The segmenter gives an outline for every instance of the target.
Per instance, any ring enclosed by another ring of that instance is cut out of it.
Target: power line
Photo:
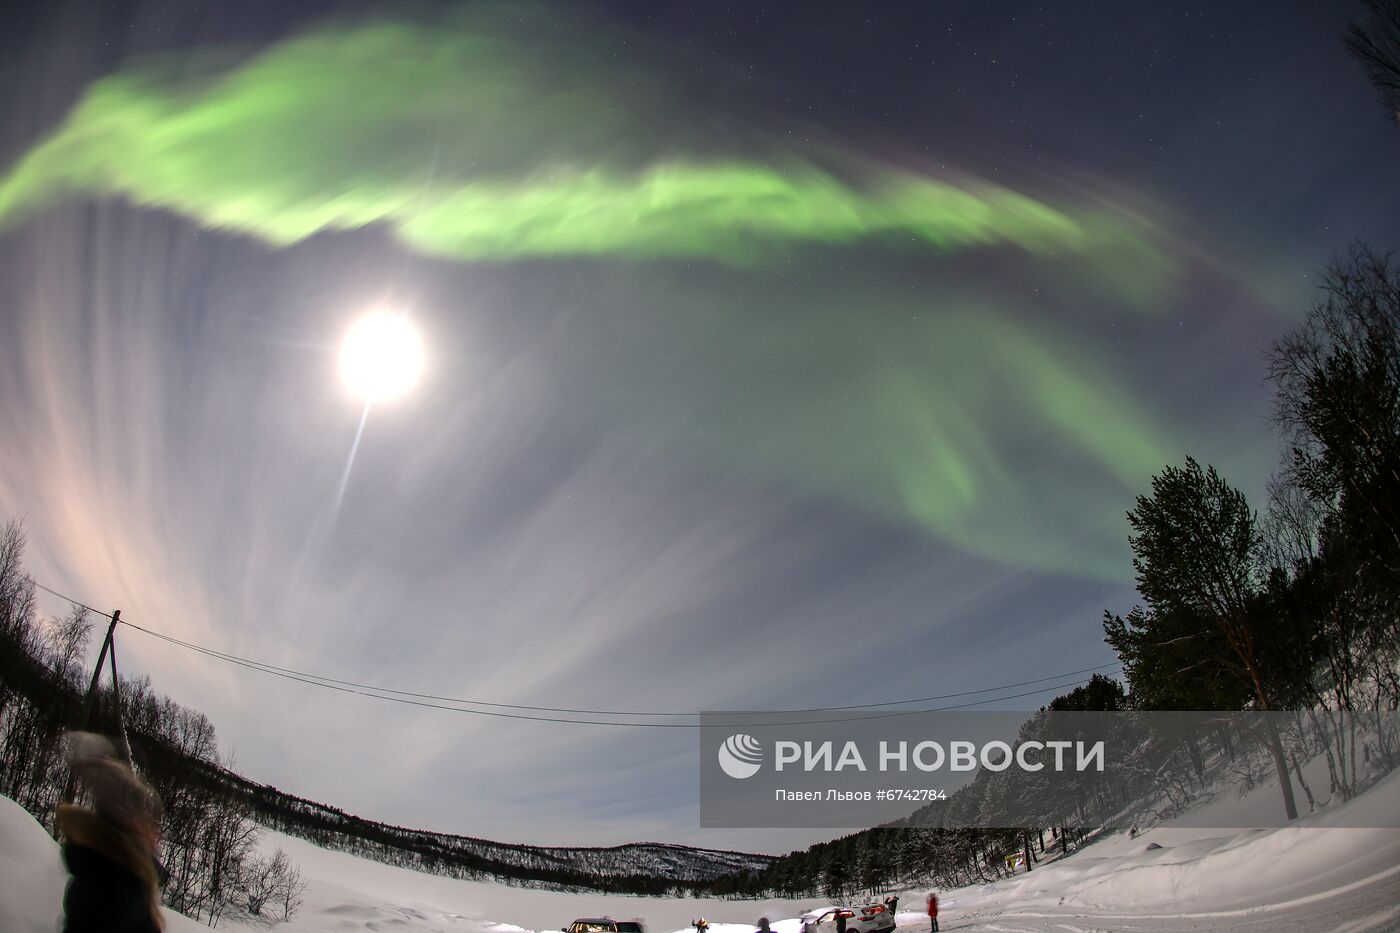
[[[204,652],[221,659],[273,673],[287,674],[320,682],[416,699],[516,710],[587,715],[644,716],[655,717],[695,717],[703,714],[699,711],[660,711],[572,708],[503,703],[399,690],[281,667],[199,645],[147,629],[123,619],[122,624],[188,649]],[[1120,667],[1120,661],[997,686],[930,696],[843,706],[781,709],[768,711],[774,713],[806,713],[839,712],[903,705],[989,693]],[[40,584],[36,585],[57,596],[110,619],[109,614],[94,609]]]
[[[480,716],[537,722],[642,728],[694,729],[706,726],[723,727],[829,724],[901,717],[930,712],[968,708],[1000,701],[1036,695],[1083,684],[1083,679],[1054,685],[1020,693],[934,708],[910,710],[828,719],[804,719],[773,722],[696,723],[640,722],[620,720],[597,720],[541,716],[461,707],[375,692],[373,688],[357,688],[323,681],[305,673],[273,668],[177,640],[130,623],[122,622],[129,627],[204,655],[243,667],[316,687],[400,704]],[[773,711],[779,713],[797,711]]]
[[[109,613],[98,610],[66,595],[50,588],[30,577],[30,582],[38,588],[85,610],[110,620],[112,615]]]
[[[121,619],[120,624],[174,645],[225,662],[313,686],[402,704],[469,714],[529,721],[628,727],[670,728],[698,728],[706,723],[670,723],[593,720],[529,715],[498,711],[510,710],[588,715],[700,718],[700,711],[688,712],[629,710],[598,710],[497,703],[406,691],[333,678],[269,664],[182,640]],[[1116,662],[1014,683],[927,697],[836,707],[773,710],[761,712],[777,715],[853,711],[991,693],[1121,666]],[[1026,697],[1087,683],[1083,678],[1023,692],[927,709],[905,710],[835,719],[786,721],[781,723],[736,723],[727,725],[793,725],[854,722],[973,707],[1006,700]],[[35,581],[36,586],[55,596],[110,620],[109,615]],[[468,709],[461,706],[485,706],[495,709]],[[443,703],[454,703],[460,706],[448,706]]]
[[[701,711],[662,711],[568,708],[502,703],[400,690],[371,684],[338,679],[299,670],[281,667],[184,641],[169,635],[148,630],[122,619],[122,624],[155,636],[182,647],[203,652],[220,659],[252,667],[270,673],[286,674],[325,683],[415,699],[534,712],[564,713],[582,715],[644,716],[652,717],[694,717],[702,715]],[[810,713],[841,712],[933,701],[989,693],[1057,680],[1072,676],[1120,666],[1117,661],[1105,665],[1059,673],[1045,677],[990,687],[925,697],[845,706],[777,709],[765,711],[773,713]]]
[[[973,707],[990,703],[1036,695],[1083,684],[1085,680],[1081,679],[1024,692],[928,709],[907,710],[871,715],[852,716],[833,719],[804,719],[775,722],[703,723],[666,723],[548,717],[450,706],[409,697],[429,696],[322,678],[318,675],[274,666],[228,654],[174,638],[122,620],[124,625],[180,647],[232,664],[313,686],[366,697],[426,708],[499,718],[556,723],[655,728],[698,728],[706,725],[727,727],[823,724],[866,721]],[[654,716],[702,716],[704,713],[652,713],[643,711],[633,715]],[[789,710],[757,711],[760,715],[827,711],[815,708],[810,710]],[[623,715],[616,711],[599,711],[604,714]],[[453,702],[452,698],[438,698]]]

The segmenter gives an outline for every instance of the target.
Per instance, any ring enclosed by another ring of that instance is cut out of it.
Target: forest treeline
[[[236,803],[260,825],[306,839],[318,845],[397,866],[465,879],[496,879],[524,886],[663,896],[680,896],[703,892],[716,876],[762,870],[772,859],[767,856],[656,843],[637,843],[608,847],[553,847],[506,843],[466,836],[408,828],[362,818],[331,806],[253,782],[214,761],[200,760],[187,764],[190,781]]]
[[[1400,763],[1395,725],[1400,704],[1400,272],[1391,259],[1358,245],[1323,270],[1321,297],[1301,324],[1264,351],[1284,450],[1261,514],[1212,467],[1186,455],[1182,464],[1165,465],[1126,515],[1140,604],[1125,613],[1105,612],[1104,637],[1123,663],[1123,682],[1101,676],[1048,704],[1051,711],[1287,711],[1244,735],[1221,729],[1207,741],[1147,742],[1134,751],[1142,785],[1093,784],[1068,812],[1047,813],[1041,826],[973,829],[938,828],[954,809],[965,824],[982,812],[985,826],[997,826],[998,798],[1035,799],[1035,776],[1017,771],[979,772],[972,783],[899,825],[869,829],[783,856],[762,872],[737,874],[714,881],[716,894],[847,897],[913,882],[949,887],[999,878],[1019,864],[1030,871],[1048,849],[1068,849],[1104,824],[1130,825],[1183,812],[1225,781],[1247,788],[1270,780],[1280,788],[1282,812],[1289,820],[1326,802],[1344,802]],[[1302,766],[1319,758],[1326,762],[1327,786],[1309,785]],[[1034,716],[1020,738],[1032,737],[1039,726]]]

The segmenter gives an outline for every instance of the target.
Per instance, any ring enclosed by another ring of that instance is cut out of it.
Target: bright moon
[[[377,312],[364,317],[355,323],[343,341],[340,353],[340,371],[346,385],[354,394],[368,402],[378,402],[402,396],[417,383],[423,367],[423,347],[418,333],[405,315]]]

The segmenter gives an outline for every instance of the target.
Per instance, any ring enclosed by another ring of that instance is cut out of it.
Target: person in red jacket
[[[938,896],[934,893],[930,892],[926,897],[928,913],[931,923],[931,933],[938,933],[939,929],[938,920]]]

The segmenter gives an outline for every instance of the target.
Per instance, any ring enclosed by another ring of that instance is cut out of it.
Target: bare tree
[[[292,863],[283,850],[279,848],[272,856],[262,856],[252,859],[247,866],[244,882],[244,901],[249,913],[260,918],[265,910],[276,910],[284,921],[290,920],[300,905],[306,885],[298,868]]]
[[[1369,14],[1365,23],[1351,23],[1346,39],[1346,47],[1362,64],[1380,96],[1382,104],[1389,114],[1400,124],[1400,0],[1363,0]]]

